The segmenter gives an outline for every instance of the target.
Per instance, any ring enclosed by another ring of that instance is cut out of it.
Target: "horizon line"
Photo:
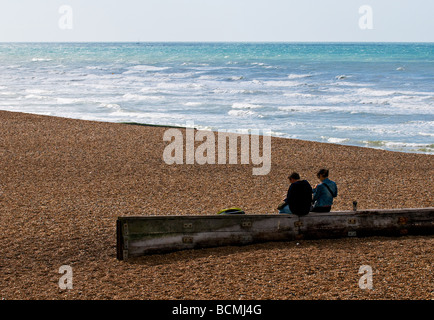
[[[214,41],[182,40],[169,40],[171,41],[163,40],[149,40],[141,41],[143,40],[131,41],[132,40],[124,41],[70,41],[1,41],[0,39],[0,43],[47,43],[89,43],[211,43],[255,43],[259,44],[272,43],[280,44],[303,43],[317,43],[338,44],[343,43],[350,44],[352,43],[357,44],[361,43],[368,44],[413,44],[434,44],[434,41],[265,41]]]

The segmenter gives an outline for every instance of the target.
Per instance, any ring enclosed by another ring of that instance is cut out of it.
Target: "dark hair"
[[[318,177],[322,176],[326,178],[327,178],[329,174],[329,170],[327,169],[322,169],[318,171],[317,176]]]
[[[300,180],[300,176],[297,172],[294,172],[288,177],[289,179]]]

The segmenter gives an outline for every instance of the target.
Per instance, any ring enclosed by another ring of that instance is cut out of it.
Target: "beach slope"
[[[434,155],[392,152],[365,148],[278,138],[272,138],[271,173],[261,176],[252,175],[253,164],[169,165],[163,161],[165,127],[145,126],[96,122],[0,111],[0,299],[433,299],[432,263],[434,254],[434,236],[325,240],[275,243],[185,251],[139,258],[126,262],[116,260],[116,220],[118,216],[139,215],[161,215],[214,214],[223,208],[238,206],[250,214],[276,213],[276,206],[287,193],[289,172],[297,171],[312,184],[317,184],[315,173],[322,167],[330,168],[330,178],[340,186],[333,210],[351,210],[353,200],[357,200],[360,209],[429,207],[434,205]],[[374,290],[359,289],[359,267],[368,264],[373,268]],[[73,290],[59,290],[59,267],[69,264],[73,271]]]

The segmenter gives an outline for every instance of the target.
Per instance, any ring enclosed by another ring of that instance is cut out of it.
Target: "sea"
[[[194,126],[200,129],[237,131],[244,129],[268,130],[273,136],[406,152],[434,154],[434,43],[0,43],[0,110],[14,111],[79,119],[113,122],[125,122],[177,126]]]

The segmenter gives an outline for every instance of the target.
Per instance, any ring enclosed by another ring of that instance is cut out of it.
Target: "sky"
[[[136,42],[140,41],[221,42],[378,42],[434,42],[434,0],[235,0],[0,0],[0,42],[116,42],[121,41]]]

